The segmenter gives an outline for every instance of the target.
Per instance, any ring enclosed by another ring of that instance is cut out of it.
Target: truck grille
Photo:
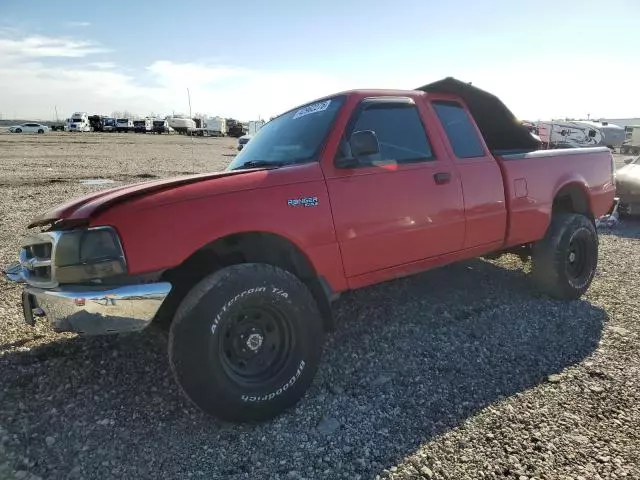
[[[57,286],[54,276],[52,258],[59,235],[55,232],[45,232],[28,237],[21,248],[20,255],[20,263],[22,267],[22,275],[27,283],[36,287],[45,288],[49,288]]]

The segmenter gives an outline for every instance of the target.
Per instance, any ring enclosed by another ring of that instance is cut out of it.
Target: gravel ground
[[[600,270],[587,296],[581,301],[566,303],[548,300],[532,291],[520,260],[510,256],[493,262],[473,260],[344,295],[334,308],[341,327],[329,338],[322,366],[310,391],[297,408],[266,424],[243,426],[223,424],[199,414],[182,396],[170,375],[164,337],[153,330],[138,334],[93,338],[51,332],[43,323],[32,329],[22,324],[18,288],[0,279],[0,381],[0,479],[220,478],[239,479],[359,478],[526,479],[640,479],[640,355],[638,351],[640,304],[640,222],[629,221],[601,235]],[[177,136],[94,134],[27,136],[0,134],[0,195],[0,264],[13,262],[28,219],[45,208],[101,187],[81,185],[79,179],[103,177],[122,182],[223,168],[233,155],[233,139],[193,139]]]

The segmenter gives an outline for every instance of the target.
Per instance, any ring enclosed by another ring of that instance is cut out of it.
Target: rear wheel
[[[169,358],[174,375],[186,396],[203,411],[226,421],[240,421],[265,420],[276,416],[299,401],[313,380],[321,357],[324,335],[321,317],[314,299],[305,285],[289,272],[265,264],[241,264],[225,268],[205,278],[192,289],[180,305],[170,329],[169,340]]]
[[[597,232],[592,221],[583,215],[571,213],[555,214],[544,238],[534,245],[532,253],[532,273],[534,280],[540,289],[552,297],[565,300],[579,299],[588,289],[596,272],[598,257],[598,241]]]

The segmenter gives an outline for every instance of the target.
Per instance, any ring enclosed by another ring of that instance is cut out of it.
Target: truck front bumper
[[[171,283],[163,282],[110,287],[66,286],[53,289],[42,289],[26,284],[20,274],[20,264],[14,264],[7,269],[5,275],[10,281],[23,284],[22,301],[25,322],[33,326],[36,317],[46,317],[54,330],[60,332],[74,332],[85,335],[100,335],[114,333],[140,331],[147,327],[152,321],[171,289]]]

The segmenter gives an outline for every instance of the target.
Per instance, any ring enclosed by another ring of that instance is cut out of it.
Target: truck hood
[[[49,225],[62,220],[80,221],[86,219],[107,208],[128,199],[174,188],[180,186],[229,176],[240,175],[257,169],[249,170],[226,171],[193,175],[153,181],[148,181],[102,190],[92,194],[74,199],[68,203],[57,206],[33,218],[27,228]]]

